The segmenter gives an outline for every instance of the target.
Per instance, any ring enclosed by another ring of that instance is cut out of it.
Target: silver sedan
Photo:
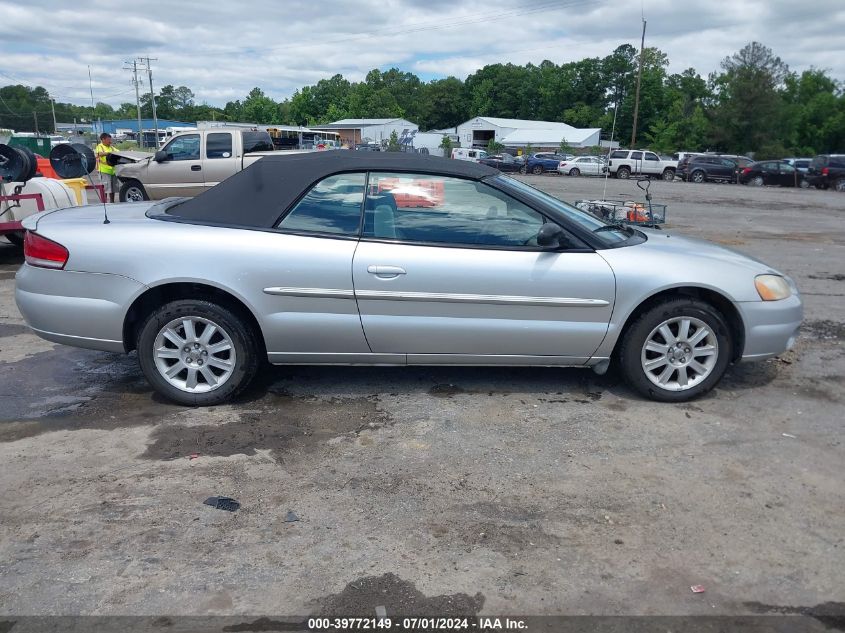
[[[175,402],[206,406],[229,400],[245,388],[267,360],[272,364],[585,366],[600,374],[617,362],[632,388],[657,401],[686,401],[713,388],[731,362],[767,359],[793,346],[802,318],[802,303],[793,281],[762,262],[713,244],[662,231],[612,225],[488,167],[469,162],[393,153],[334,152],[265,158],[198,197],[109,206],[91,206],[43,213],[26,219],[25,262],[16,276],[16,301],[27,322],[41,337],[60,343],[113,352],[137,352],[142,371],[155,389]]]

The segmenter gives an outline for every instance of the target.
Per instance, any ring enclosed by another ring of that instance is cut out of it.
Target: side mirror
[[[537,244],[542,247],[556,247],[560,245],[560,240],[564,234],[563,229],[557,224],[546,222],[540,228],[537,235]]]
[[[159,163],[164,162],[167,160],[167,153],[163,150],[159,150],[155,153],[153,158],[155,162]]]

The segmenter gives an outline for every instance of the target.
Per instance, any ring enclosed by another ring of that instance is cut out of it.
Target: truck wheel
[[[706,174],[700,170],[696,170],[691,174],[690,179],[692,182],[699,183],[704,183],[706,180]]]
[[[665,181],[673,181],[675,178],[675,170],[670,168],[666,168],[662,174],[662,179]]]
[[[678,298],[662,302],[641,315],[626,332],[620,346],[619,359],[623,374],[630,385],[639,392],[650,399],[667,402],[682,402],[698,397],[713,388],[723,376],[732,356],[732,338],[722,315],[708,303],[688,298]]]
[[[119,197],[120,202],[139,202],[149,200],[149,198],[143,186],[139,181],[131,180],[123,184],[120,188]]]
[[[629,179],[631,174],[631,170],[627,167],[619,167],[616,173],[616,177],[620,179]]]
[[[225,307],[203,300],[176,300],[162,306],[148,317],[141,328],[137,343],[139,362],[144,375],[158,393],[177,403],[190,406],[208,406],[225,402],[233,398],[249,385],[258,370],[260,349],[256,334],[241,318]]]
[[[532,169],[532,173],[536,175],[542,174],[544,171],[544,169],[542,165],[535,165]]]
[[[4,236],[11,244],[17,247],[23,247],[24,239],[24,232],[17,232],[8,233]]]

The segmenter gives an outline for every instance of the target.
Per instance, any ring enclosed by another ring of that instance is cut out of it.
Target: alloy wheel
[[[144,195],[140,188],[135,186],[130,186],[132,187],[127,188],[125,196],[127,201],[134,202],[140,202],[144,201]]]
[[[219,388],[230,379],[235,368],[237,359],[232,338],[220,325],[202,317],[190,316],[174,319],[160,329],[155,339],[153,353],[157,370],[168,383],[179,390],[190,393],[205,393]]]
[[[716,366],[719,352],[718,340],[712,328],[703,321],[694,317],[681,316],[668,319],[653,329],[647,338],[641,353],[641,366],[647,377],[657,387],[669,391],[684,391],[695,386],[707,378]]]

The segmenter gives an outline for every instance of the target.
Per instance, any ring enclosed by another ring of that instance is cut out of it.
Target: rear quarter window
[[[243,149],[244,153],[264,151],[274,151],[275,148],[269,133],[265,131],[242,131]]]

